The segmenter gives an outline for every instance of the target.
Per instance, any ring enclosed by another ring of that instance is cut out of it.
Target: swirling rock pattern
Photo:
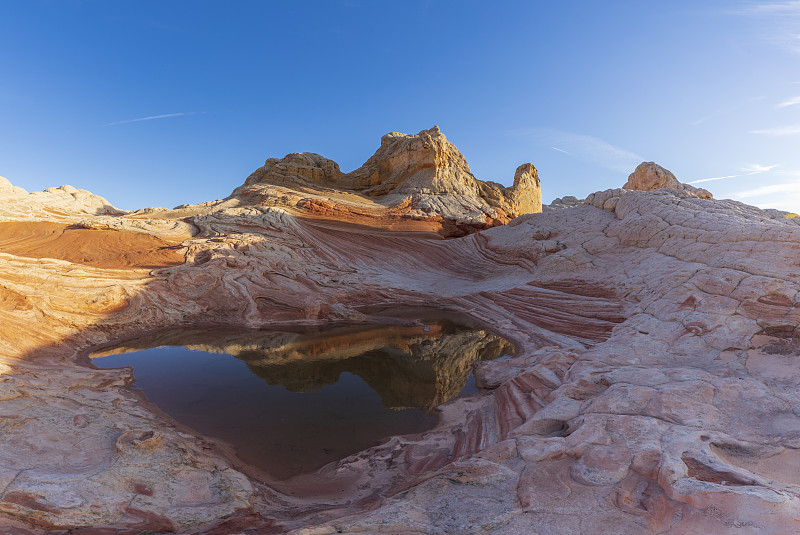
[[[413,135],[392,132],[382,137],[380,147],[361,167],[347,174],[341,172],[338,164],[315,153],[292,153],[281,159],[272,158],[247,178],[245,184],[234,191],[231,198],[245,203],[268,204],[290,210],[298,215],[352,222],[373,226],[415,230],[429,229],[447,237],[457,236],[506,223],[520,214],[542,212],[540,180],[536,168],[530,163],[517,167],[512,187],[475,179],[460,151],[435,127]]]
[[[520,216],[507,225],[451,240],[430,239],[429,233],[389,232],[382,226],[343,226],[318,218],[299,218],[277,204],[228,201],[100,218],[155,221],[122,231],[176,238],[175,218],[187,225],[180,246],[186,261],[158,268],[111,267],[38,254],[38,258],[0,249],[0,445],[0,520],[21,534],[77,528],[204,533],[351,533],[794,533],[800,521],[800,428],[798,382],[800,375],[800,224],[790,214],[699,197],[687,188],[650,191],[608,190],[591,194],[581,206]],[[130,389],[130,370],[96,370],[82,356],[87,349],[155,328],[202,324],[260,327],[279,324],[405,321],[373,314],[377,308],[426,306],[470,315],[518,345],[514,359],[481,363],[474,372],[484,393],[441,405],[438,426],[421,436],[398,437],[310,474],[279,483],[242,465],[225,446],[172,423]],[[328,180],[338,169],[319,160],[309,180]],[[62,217],[86,220],[85,211]]]

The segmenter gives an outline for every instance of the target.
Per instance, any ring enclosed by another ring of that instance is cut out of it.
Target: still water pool
[[[485,331],[441,319],[411,326],[336,327],[302,332],[207,329],[164,331],[92,353],[93,364],[102,368],[133,366],[136,387],[142,390],[150,402],[181,423],[207,435],[222,439],[233,445],[241,459],[280,479],[308,472],[379,443],[388,436],[423,432],[436,424],[433,408],[449,399],[475,391],[471,376],[471,362],[509,355],[513,349],[507,341]]]

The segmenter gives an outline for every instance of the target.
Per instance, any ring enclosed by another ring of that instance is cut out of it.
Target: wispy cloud
[[[194,115],[198,114],[198,112],[183,112],[179,113],[175,113],[149,116],[138,118],[114,122],[103,125],[104,126],[112,126],[131,123],[153,120],[169,118]]]
[[[747,166],[742,169],[749,174],[755,174],[764,173],[776,168],[781,164],[776,164],[764,166],[764,165],[755,164]]]
[[[798,96],[778,104],[775,108],[783,108],[792,106],[800,104],[800,96]]]
[[[800,212],[800,169],[783,167],[769,174],[774,177],[773,183],[766,182],[763,178],[757,179],[760,185],[745,190],[731,193],[729,197],[765,208],[775,208],[792,212]]]
[[[800,182],[792,182],[788,183],[774,184],[748,190],[738,192],[733,194],[734,197],[743,198],[748,198],[759,197],[778,194],[795,193],[800,193]]]
[[[784,198],[780,200],[776,200],[767,202],[759,202],[757,206],[763,209],[768,209],[772,208],[789,212],[795,212],[800,211],[800,192],[792,198]]]
[[[744,15],[757,17],[766,22],[767,26],[763,37],[790,52],[800,53],[800,30],[797,25],[800,20],[800,0],[788,0],[768,3],[753,3],[742,11]]]
[[[800,0],[788,0],[781,2],[775,2],[763,4],[756,4],[750,7],[750,11],[757,12],[775,14],[792,14],[800,16]]]
[[[645,159],[634,153],[615,146],[601,139],[591,136],[546,128],[532,128],[510,131],[511,135],[527,138],[535,144],[562,152],[610,170],[628,173]]]
[[[727,179],[740,177],[746,175],[730,175],[719,177],[715,177],[703,179],[695,180],[686,183],[688,184],[696,184],[714,181]]]
[[[736,112],[741,108],[746,106],[754,102],[765,100],[768,97],[762,96],[756,96],[733,104],[713,111],[691,123],[692,126],[697,126],[709,120],[710,119],[731,114]]]
[[[765,173],[777,167],[780,164],[776,164],[768,166],[764,166],[756,164],[756,165],[749,166],[742,169],[743,172],[739,174],[708,178],[688,182],[688,184],[696,184],[714,181],[736,178],[755,175]]]
[[[791,125],[787,126],[770,128],[766,129],[754,130],[749,131],[750,134],[765,135],[773,137],[779,137],[790,136],[800,134],[800,124],[795,125]]]

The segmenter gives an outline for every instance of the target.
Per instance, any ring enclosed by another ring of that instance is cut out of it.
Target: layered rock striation
[[[40,192],[28,192],[22,188],[12,185],[5,177],[0,177],[0,217],[5,219],[31,216],[35,215],[43,219],[51,219],[78,214],[95,215],[121,215],[125,212],[113,206],[104,198],[82,189],[78,189],[68,185],[57,187],[52,187]]]
[[[138,224],[136,232],[179,239],[184,261],[159,268],[99,265],[95,259],[60,258],[43,248],[26,257],[0,244],[0,412],[0,521],[18,533],[63,532],[91,526],[96,533],[171,532],[218,534],[250,531],[315,535],[339,533],[694,533],[779,534],[795,532],[800,521],[799,393],[800,361],[800,219],[676,187],[612,189],[591,194],[582,205],[520,216],[505,225],[451,240],[435,240],[419,233],[390,232],[388,225],[350,226],[263,202],[262,188],[299,188],[259,182],[277,171],[277,162],[227,200],[174,210],[88,217],[83,209],[57,216],[87,223],[76,231],[91,235],[92,221],[108,229]],[[280,482],[250,469],[223,444],[171,421],[132,389],[130,369],[98,370],[89,364],[85,351],[158,328],[205,325],[246,327],[403,321],[373,311],[422,306],[470,316],[517,345],[514,358],[480,364],[474,373],[483,393],[440,405],[438,426],[421,436],[399,436],[307,475]],[[392,191],[434,188],[436,171],[417,170],[398,155],[394,165],[344,178],[317,159],[303,181],[350,180],[341,198],[395,195]],[[423,141],[392,136],[385,147],[419,147],[421,154],[437,153]],[[533,171],[522,169],[518,184],[532,181]]]
[[[306,217],[333,216],[337,219],[375,225],[382,220],[402,220],[408,229],[414,229],[413,222],[420,222],[419,229],[442,227],[438,231],[445,236],[461,235],[505,223],[518,215],[540,212],[542,208],[540,182],[536,168],[531,164],[524,164],[517,169],[512,187],[506,187],[494,182],[485,182],[475,178],[461,152],[435,126],[414,135],[392,132],[382,137],[380,147],[361,167],[349,173],[341,172],[337,163],[314,153],[292,153],[281,159],[271,158],[260,168],[248,177],[244,185],[234,190],[232,197],[251,204],[274,205],[283,193],[282,189],[316,195],[312,198],[304,198],[284,204]]]

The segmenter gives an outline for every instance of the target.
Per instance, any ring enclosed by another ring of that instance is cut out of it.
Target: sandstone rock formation
[[[176,531],[217,534],[252,531],[316,535],[338,533],[665,533],[782,534],[795,532],[800,521],[799,393],[800,361],[800,219],[726,200],[712,200],[680,186],[649,191],[614,189],[593,193],[582,206],[519,217],[505,225],[449,241],[386,231],[387,227],[347,227],[328,220],[295,217],[289,208],[259,204],[260,188],[279,188],[253,181],[227,201],[118,217],[123,221],[138,219],[184,220],[193,231],[182,240],[186,262],[157,269],[98,265],[93,258],[63,259],[43,248],[27,257],[0,243],[0,449],[0,521],[18,533],[59,532],[88,525],[107,532]],[[130,387],[130,370],[97,370],[90,365],[84,352],[151,329],[208,324],[236,327],[394,321],[374,309],[422,306],[467,314],[517,344],[513,359],[484,363],[474,371],[483,394],[442,404],[436,428],[420,436],[397,437],[310,474],[279,483],[241,463],[224,443],[199,436],[158,412]],[[386,172],[387,187],[422,187],[424,174],[403,174],[400,163]],[[308,181],[340,178],[323,161],[312,159]],[[59,221],[92,219],[82,210],[58,214]],[[408,143],[428,155],[424,142],[391,138],[385,144]],[[367,172],[347,183],[371,188]],[[155,237],[162,227],[154,223],[138,229]]]
[[[113,206],[105,199],[86,190],[78,189],[68,185],[48,188],[44,191],[29,193],[22,188],[14,186],[4,177],[0,177],[0,217],[6,219],[36,213],[41,218],[57,218],[61,216],[78,214],[101,215],[106,214],[121,215],[125,212]]]
[[[14,186],[9,180],[4,177],[0,176],[0,196],[5,197],[17,197],[22,195],[26,195],[27,193],[24,189]]]
[[[579,199],[574,196],[565,196],[562,198],[555,198],[550,204],[544,205],[542,211],[546,211],[570,208],[573,208],[584,204],[584,199]]]
[[[281,206],[305,217],[322,217],[373,225],[384,224],[388,220],[407,229],[435,229],[444,236],[455,236],[503,224],[520,214],[541,212],[541,189],[537,171],[532,164],[524,164],[517,169],[512,187],[505,187],[496,183],[477,180],[472,174],[465,158],[435,125],[414,135],[392,132],[382,137],[380,147],[361,167],[347,174],[341,172],[337,163],[313,153],[292,153],[281,159],[269,158],[263,166],[248,177],[244,185],[234,190],[232,197],[249,204]]]
[[[645,191],[652,191],[657,189],[668,188],[687,191],[701,198],[708,199],[714,198],[707,190],[679,182],[672,172],[653,162],[641,162],[629,177],[623,188],[627,189]]]

